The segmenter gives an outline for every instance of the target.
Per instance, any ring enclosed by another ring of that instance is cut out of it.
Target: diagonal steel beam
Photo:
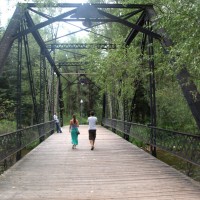
[[[67,19],[62,19],[59,21],[64,22],[72,26],[79,28],[79,30],[74,32],[71,32],[70,35],[72,34],[74,34],[78,32],[84,31],[92,33],[96,35],[98,35],[105,38],[110,39],[112,38],[110,38],[105,36],[97,33],[87,29],[91,29],[89,28],[83,28],[72,23],[67,22]],[[52,17],[48,15],[41,12],[35,10],[31,8],[28,9],[35,13],[47,19],[53,18]],[[62,37],[67,36],[70,34],[66,34],[66,35],[59,37],[55,38],[58,39]],[[48,41],[47,41],[45,42],[50,42]],[[55,40],[54,38],[53,40]]]
[[[3,68],[5,64],[6,60],[8,56],[14,41],[13,37],[12,36],[17,33],[17,32],[19,29],[21,20],[24,14],[24,8],[23,8],[18,5],[17,6],[11,19],[3,36],[0,42],[0,47],[1,51],[0,56],[0,75],[3,71]]]
[[[32,26],[28,29],[21,32],[13,36],[15,38],[19,37],[20,36],[24,36],[22,35],[28,34],[37,30],[53,23],[60,20],[73,14],[74,14],[77,9],[74,9],[72,10],[62,14],[55,17],[53,17],[43,22],[36,25],[34,23],[34,26]]]
[[[151,36],[152,37],[156,39],[161,40],[161,36],[158,34],[151,31],[136,24],[134,24],[128,21],[122,19],[111,14],[105,12],[101,10],[98,10],[99,14],[100,14],[106,17],[111,19],[116,20],[120,23],[134,29],[138,31],[146,34]]]
[[[45,54],[46,57],[48,61],[51,65],[58,76],[60,75],[60,73],[55,64],[55,63],[48,50],[46,47],[46,46],[43,40],[38,31],[39,30],[34,30],[32,33],[34,37],[38,44]],[[34,27],[34,23],[31,17],[27,11],[25,15],[27,20],[27,24],[29,28],[29,29],[33,29],[31,28]]]
[[[125,40],[125,44],[127,45],[131,45],[130,44],[137,35],[139,32],[139,31],[133,28]],[[140,16],[136,23],[138,25],[142,27],[144,25],[145,21],[145,12],[143,12]]]

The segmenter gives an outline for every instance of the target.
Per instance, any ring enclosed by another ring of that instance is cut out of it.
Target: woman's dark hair
[[[76,123],[76,115],[74,114],[73,117],[73,121],[75,125]]]

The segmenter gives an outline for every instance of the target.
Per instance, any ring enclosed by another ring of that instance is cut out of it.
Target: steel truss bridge
[[[128,100],[124,98],[123,110],[124,118],[119,120],[118,116],[116,99],[112,97],[110,103],[108,103],[109,94],[105,93],[103,99],[102,124],[115,132],[119,132],[123,133],[126,140],[130,137],[135,137],[150,145],[152,154],[156,157],[156,147],[174,154],[192,164],[200,166],[200,136],[161,129],[156,127],[156,105],[155,76],[154,72],[155,66],[153,58],[154,52],[154,47],[153,42],[158,41],[164,49],[166,55],[169,47],[174,43],[165,35],[167,35],[163,29],[158,29],[155,32],[152,25],[153,18],[156,14],[152,4],[130,4],[126,5],[118,4],[78,4],[60,3],[51,6],[55,8],[68,8],[68,10],[56,16],[49,16],[36,9],[39,4],[28,3],[18,5],[8,26],[0,42],[0,73],[3,74],[7,62],[9,62],[12,47],[16,50],[17,63],[13,64],[16,70],[16,109],[17,131],[8,134],[6,133],[0,136],[0,161],[4,163],[5,167],[10,156],[15,154],[18,161],[21,156],[20,151],[26,146],[37,139],[43,140],[48,136],[53,133],[52,116],[58,105],[60,118],[62,124],[64,107],[62,78],[66,79],[59,70],[59,66],[79,66],[87,63],[75,62],[55,62],[53,52],[57,49],[100,49],[107,50],[117,48],[116,44],[110,43],[100,44],[96,43],[88,44],[65,44],[46,42],[40,33],[41,29],[55,22],[65,22],[82,21],[87,27],[91,28],[93,23],[107,23],[109,22],[118,23],[126,27],[128,31],[128,35],[124,40],[125,46],[130,46],[136,37],[142,34],[141,43],[141,55],[147,54],[152,58],[148,63],[149,76],[150,106],[150,122],[149,126],[133,123],[133,115],[134,111],[135,97],[133,97],[130,108]],[[198,127],[200,128],[200,95],[194,82],[190,80],[190,75],[185,67],[178,73],[177,78],[184,95]],[[23,117],[22,113],[23,91],[22,84],[25,78],[22,72],[25,68],[27,72],[26,79],[28,79],[33,107],[34,113],[33,125],[27,128],[23,128]],[[35,75],[32,69],[36,67],[32,58],[30,46],[30,34],[36,42],[38,46],[38,56],[35,57],[39,63],[38,69],[39,75]],[[110,10],[116,11],[122,9],[127,9],[127,14],[122,16],[114,15]],[[33,13],[44,18],[44,21],[36,24],[31,15]],[[84,17],[89,10],[94,10],[97,14],[94,16]],[[131,22],[132,17],[138,18],[135,23]],[[38,7],[52,7],[49,5],[43,4]],[[68,80],[67,87],[74,83]],[[192,96],[192,94],[197,94],[195,101]],[[88,82],[92,83],[91,79],[86,77]],[[36,85],[36,76],[39,80]],[[92,105],[92,98],[90,102]]]

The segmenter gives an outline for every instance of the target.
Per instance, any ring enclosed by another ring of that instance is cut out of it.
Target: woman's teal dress
[[[76,125],[72,125],[71,130],[71,137],[72,141],[71,141],[73,145],[78,145],[78,133],[77,135],[78,129]]]

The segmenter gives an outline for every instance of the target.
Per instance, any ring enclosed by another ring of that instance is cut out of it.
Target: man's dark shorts
[[[89,140],[95,140],[96,138],[96,130],[89,130]]]

